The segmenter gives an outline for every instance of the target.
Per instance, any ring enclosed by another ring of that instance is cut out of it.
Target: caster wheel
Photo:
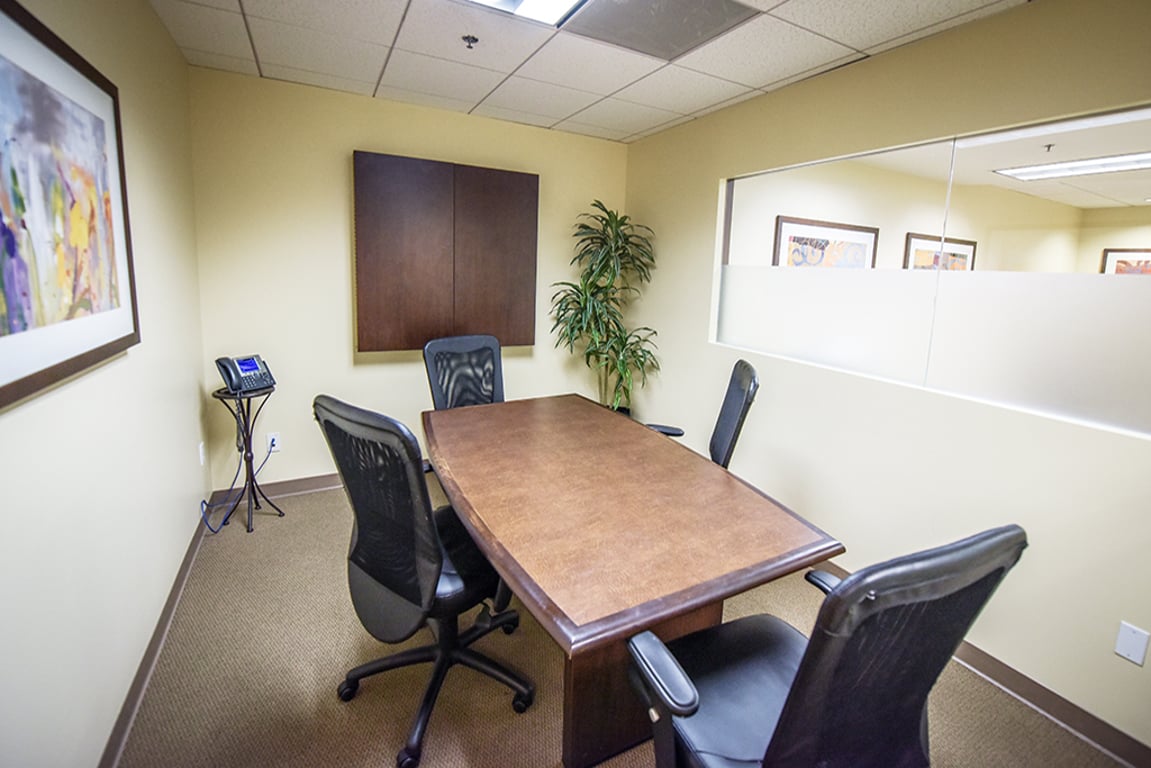
[[[516,694],[513,699],[513,709],[517,714],[521,714],[527,711],[534,699],[534,692],[530,692],[527,694]]]
[[[419,764],[419,755],[412,756],[405,748],[398,753],[396,762],[397,768],[416,768]]]
[[[515,632],[519,625],[519,620],[518,616],[513,620],[508,622],[501,627],[505,635],[510,635]]]
[[[338,685],[337,691],[340,701],[347,702],[353,699],[356,695],[358,691],[358,681],[351,681],[345,680]]]

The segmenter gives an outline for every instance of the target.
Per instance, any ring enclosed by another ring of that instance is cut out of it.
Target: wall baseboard
[[[1151,748],[1083,709],[964,640],[955,653],[954,659],[1080,738],[1090,743],[1116,760],[1134,768],[1138,766],[1151,766]],[[832,562],[824,562],[817,566],[842,579],[850,573]]]
[[[114,768],[118,765],[137,712],[163,646],[173,617],[204,536],[205,526],[198,522],[154,630],[112,729],[97,768]],[[280,498],[342,487],[338,474],[331,474],[260,485],[261,489],[271,498]],[[218,504],[228,497],[228,491],[214,491],[209,500],[209,504]]]

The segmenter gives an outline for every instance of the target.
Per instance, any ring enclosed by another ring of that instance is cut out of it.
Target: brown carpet
[[[392,766],[425,688],[429,666],[393,670],[363,682],[353,702],[339,702],[335,688],[349,668],[396,649],[379,644],[361,628],[347,596],[345,564],[352,515],[342,490],[277,499],[287,517],[257,513],[253,534],[236,522],[204,538],[120,760],[120,768],[239,767]],[[510,692],[501,685],[461,666],[450,671],[424,740],[423,768],[509,766],[560,767],[563,654],[524,609],[519,630],[510,637],[496,631],[475,647],[529,676],[538,688],[534,705],[523,715],[513,713]],[[932,694],[930,715],[933,763],[937,766],[1087,767],[1120,765],[965,667],[951,663]],[[821,594],[794,575],[728,601],[725,618],[756,612],[774,612],[805,630],[811,627]],[[608,768],[652,768],[650,741],[603,764]],[[407,644],[418,645],[431,641],[425,630]]]

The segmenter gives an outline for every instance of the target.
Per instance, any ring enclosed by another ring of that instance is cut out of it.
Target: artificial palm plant
[[[615,409],[630,407],[633,387],[637,379],[644,385],[648,371],[658,370],[659,364],[654,352],[656,331],[645,326],[629,330],[624,321],[624,308],[639,292],[638,284],[649,282],[655,263],[652,241],[654,234],[650,228],[632,222],[629,217],[608,209],[599,199],[592,202],[595,212],[581,214],[575,227],[576,253],[570,263],[580,267],[579,282],[558,282],[552,298],[553,331],[557,336],[556,346],[564,346],[572,352],[582,349],[586,365],[598,371],[600,402]]]

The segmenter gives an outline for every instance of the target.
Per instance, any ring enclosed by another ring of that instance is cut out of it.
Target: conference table
[[[650,737],[650,724],[627,680],[626,638],[649,628],[666,640],[721,622],[723,599],[844,552],[843,545],[755,488],[677,441],[576,394],[424,412],[422,418],[429,456],[443,489],[467,528],[511,590],[565,653],[562,757],[565,768],[591,766]]]

